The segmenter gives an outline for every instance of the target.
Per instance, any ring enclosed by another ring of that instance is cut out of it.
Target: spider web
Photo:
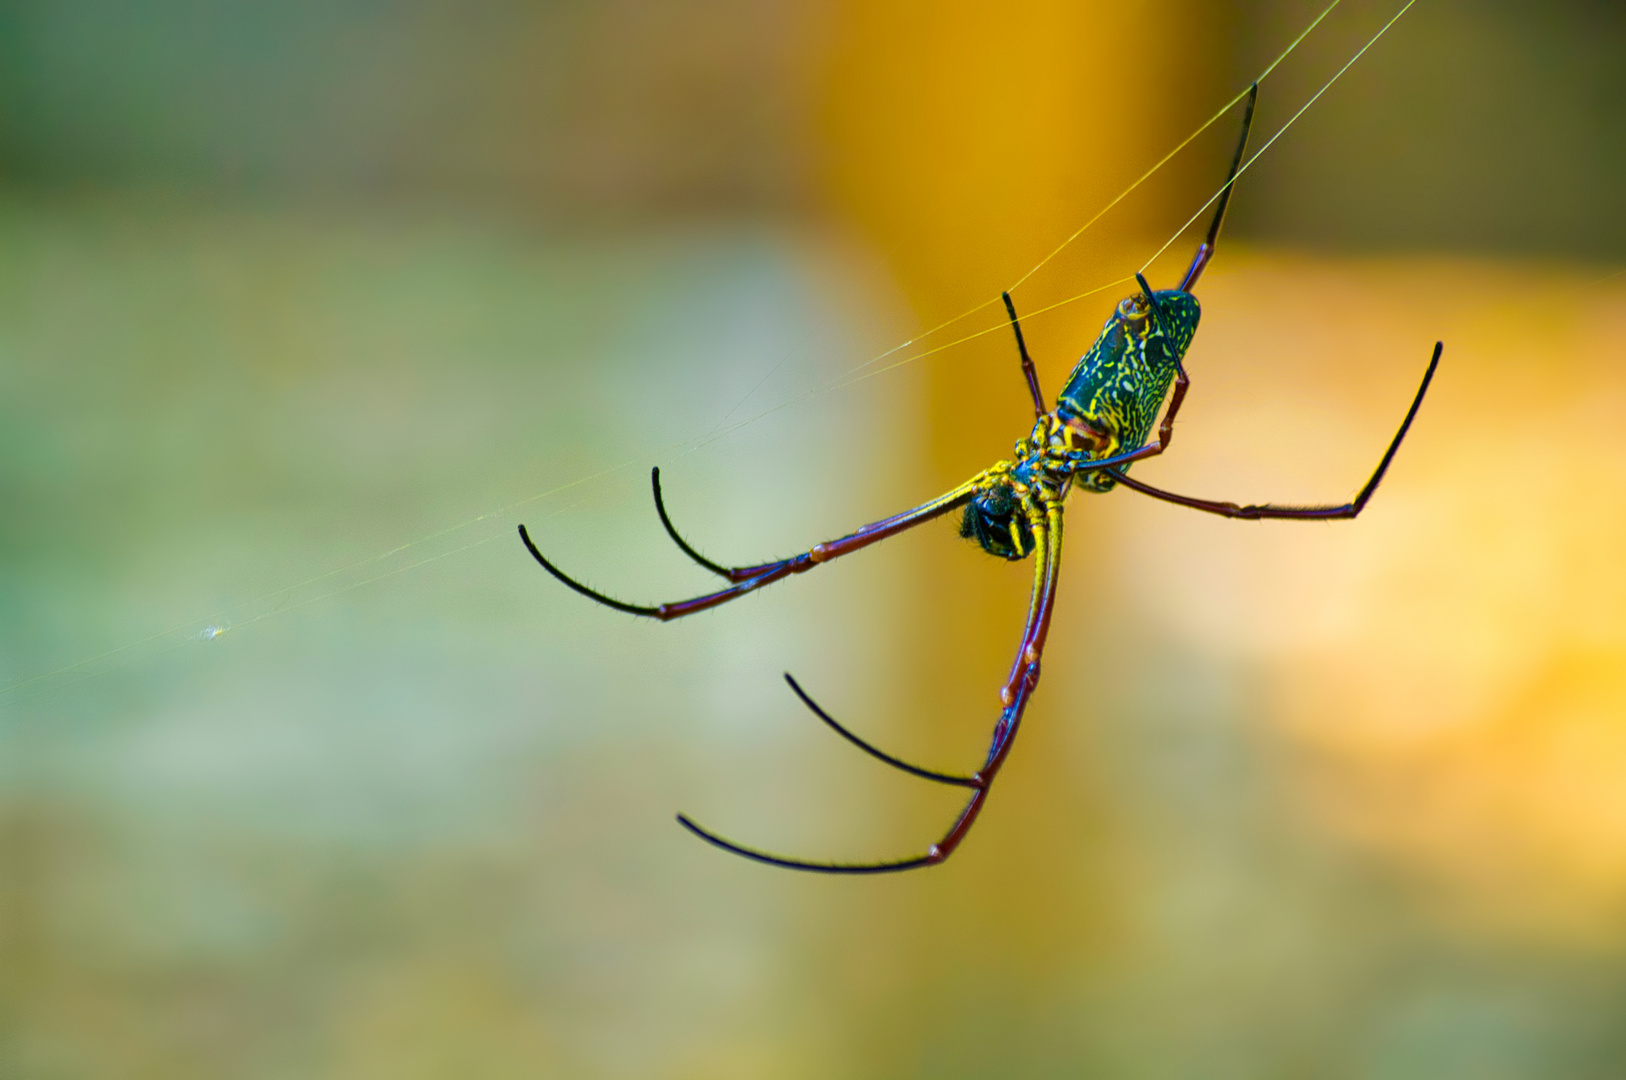
[[[937,344],[927,344],[950,329],[997,307],[1000,298],[995,295],[862,362],[820,385],[739,419],[731,419],[785,363],[781,360],[704,434],[641,450],[637,455],[420,536],[374,554],[102,652],[0,685],[0,713],[48,693],[74,686],[127,666],[155,649],[167,651],[211,643],[228,634],[270,619],[512,536],[507,528],[452,547],[441,543],[486,523],[512,520],[517,511],[549,500],[544,520],[571,509],[569,494],[662,455],[694,452],[777,413],[810,400],[898,370],[993,333],[1009,332],[1003,312],[995,322]],[[1017,279],[1006,291],[1015,292],[1245,99],[1246,86]],[[1383,37],[1417,1],[1408,0],[1253,153],[1247,156],[1236,174],[1240,177]],[[1023,314],[1029,321],[1134,281],[1133,272]],[[1343,1],[1333,0],[1251,82],[1264,82]],[[1211,208],[1224,191],[1221,184],[1139,269],[1143,272]]]

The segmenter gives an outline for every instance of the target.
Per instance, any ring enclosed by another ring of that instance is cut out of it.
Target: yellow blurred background
[[[915,852],[942,832],[958,801],[854,753],[803,711],[778,678],[787,667],[839,718],[904,758],[954,771],[980,763],[1025,607],[1030,568],[995,563],[940,522],[693,621],[651,626],[570,595],[527,558],[516,523],[571,572],[629,601],[672,599],[711,587],[659,531],[645,470],[659,464],[678,526],[720,562],[781,556],[923,500],[1007,453],[1032,420],[998,293],[1011,285],[1046,390],[1054,394],[1124,286],[1218,186],[1239,118],[1231,112],[1052,259],[1055,249],[1265,68],[1322,9],[1296,0],[1036,2],[1015,7],[888,0],[198,5],[13,3],[0,27],[0,1077],[1614,1077],[1626,1072],[1626,427],[1626,133],[1626,16],[1593,0],[1542,6],[1421,0],[1242,177],[1221,251],[1203,280],[1192,389],[1171,454],[1136,471],[1170,489],[1235,501],[1334,502],[1363,482],[1403,413],[1436,339],[1447,344],[1437,384],[1375,501],[1355,523],[1225,522],[1122,492],[1074,498],[1045,679],[988,812],[950,864],[867,881],[776,872],[705,848],[672,823],[678,809],[742,841],[812,858],[875,859]],[[1401,5],[1348,0],[1261,86],[1259,148]],[[1188,231],[1148,272],[1171,283],[1197,240]]]

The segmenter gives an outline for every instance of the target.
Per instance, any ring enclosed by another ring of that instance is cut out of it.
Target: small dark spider
[[[529,551],[548,572],[575,591],[616,610],[666,621],[711,608],[875,543],[964,506],[961,533],[998,557],[1016,561],[1038,552],[1029,613],[1010,673],[999,694],[1003,705],[983,768],[971,775],[951,775],[917,767],[879,750],[842,726],[809,697],[788,673],[785,681],[809,709],[845,739],[877,759],[919,778],[970,789],[969,800],[947,833],[920,856],[873,863],[821,863],[782,857],[738,845],[678,814],[678,821],[697,836],[729,852],[776,866],[829,873],[879,873],[934,865],[949,858],[971,828],[1013,743],[1024,709],[1039,680],[1041,659],[1054,606],[1063,536],[1063,504],[1072,486],[1103,494],[1120,483],[1141,494],[1229,518],[1311,520],[1352,519],[1362,511],[1383,477],[1419,409],[1444,347],[1438,342],[1411,406],[1371,477],[1349,503],[1319,506],[1242,505],[1175,494],[1127,477],[1128,464],[1163,453],[1171,441],[1173,424],[1190,385],[1181,361],[1199,324],[1200,308],[1192,290],[1211,257],[1247,141],[1257,90],[1250,92],[1240,141],[1205,240],[1176,290],[1153,291],[1138,272],[1139,294],[1125,298],[1071,373],[1052,410],[1046,408],[1009,293],[1003,294],[1037,419],[1029,436],[1015,445],[1015,461],[1001,461],[936,499],[785,559],[744,567],[725,568],[702,557],[677,533],[663,505],[658,468],[651,473],[655,504],[663,526],[680,549],[698,564],[732,582],[729,588],[691,599],[651,607],[628,604],[599,593],[564,574],[538,551],[522,524],[518,532]],[[1153,443],[1145,442],[1171,384],[1174,389]]]

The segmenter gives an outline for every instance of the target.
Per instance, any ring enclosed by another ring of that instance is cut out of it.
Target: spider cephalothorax
[[[965,508],[960,527],[960,537],[976,540],[987,553],[1012,561],[1023,560],[1035,550],[1034,523],[1043,519],[1046,502],[1059,500],[1070,482],[1083,445],[1053,412],[1040,415],[1030,435],[1015,445],[1015,462],[1000,461],[976,478],[977,490]]]
[[[786,559],[738,567],[724,567],[698,554],[673,527],[662,501],[658,468],[652,474],[655,502],[663,526],[680,549],[701,566],[729,581],[728,587],[686,600],[649,607],[615,600],[572,579],[544,558],[521,525],[519,534],[534,558],[553,576],[581,594],[620,611],[666,621],[709,609],[964,507],[960,535],[975,539],[988,553],[1013,561],[1037,554],[1029,614],[1010,672],[999,693],[1001,710],[983,767],[966,776],[920,768],[883,752],[839,724],[786,675],[791,688],[818,717],[858,748],[883,762],[922,779],[968,789],[972,794],[949,830],[922,854],[889,862],[823,863],[782,857],[738,845],[678,815],[679,822],[703,840],[736,854],[781,867],[836,873],[873,873],[939,864],[955,850],[974,823],[1017,733],[1028,698],[1036,686],[1055,599],[1062,545],[1063,503],[1073,485],[1100,493],[1120,484],[1156,498],[1230,518],[1320,520],[1356,517],[1375,491],[1422,402],[1442,352],[1438,344],[1411,407],[1372,476],[1354,499],[1345,504],[1307,507],[1237,504],[1178,495],[1127,477],[1125,470],[1133,462],[1162,453],[1171,440],[1174,420],[1190,384],[1181,362],[1201,315],[1192,289],[1211,257],[1251,123],[1255,85],[1250,96],[1241,140],[1205,239],[1177,289],[1154,291],[1138,273],[1139,293],[1124,300],[1069,377],[1053,410],[1047,410],[1009,293],[1004,297],[1037,418],[1030,435],[1017,444],[1014,461],[1002,461],[933,500]],[[1153,425],[1166,396],[1169,400],[1153,438]]]

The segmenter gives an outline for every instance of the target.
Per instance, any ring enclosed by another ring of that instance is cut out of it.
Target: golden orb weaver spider
[[[1056,596],[1063,532],[1063,503],[1073,486],[1101,494],[1120,484],[1144,495],[1233,519],[1347,520],[1361,513],[1385,474],[1418,411],[1438,365],[1444,344],[1438,342],[1409,409],[1370,478],[1349,503],[1322,506],[1246,505],[1179,495],[1127,477],[1128,464],[1163,453],[1171,441],[1174,422],[1190,385],[1182,363],[1201,315],[1192,290],[1211,258],[1248,139],[1257,93],[1256,83],[1249,92],[1240,140],[1205,239],[1176,289],[1154,291],[1138,272],[1139,293],[1121,301],[1090,349],[1075,366],[1051,410],[1046,407],[1010,295],[1003,294],[1037,420],[1028,437],[1016,444],[1014,461],[1000,461],[936,499],[785,559],[741,567],[723,567],[701,556],[679,535],[664,506],[657,467],[651,477],[657,513],[670,538],[694,562],[731,582],[728,588],[682,601],[643,607],[619,601],[572,579],[542,556],[522,524],[519,537],[539,564],[569,588],[615,610],[666,621],[709,609],[964,507],[960,535],[976,540],[988,553],[1013,561],[1037,554],[1029,612],[1010,673],[999,694],[1003,706],[983,768],[969,775],[945,774],[909,764],[864,741],[825,712],[787,672],[788,686],[818,718],[863,752],[910,775],[971,790],[971,796],[947,832],[919,856],[873,863],[822,863],[779,856],[737,844],[679,814],[676,820],[698,837],[729,852],[773,866],[826,873],[863,874],[908,870],[942,863],[956,850],[974,823],[1013,744],[1026,705],[1036,686]],[[1170,397],[1154,442],[1145,442],[1165,396]]]

